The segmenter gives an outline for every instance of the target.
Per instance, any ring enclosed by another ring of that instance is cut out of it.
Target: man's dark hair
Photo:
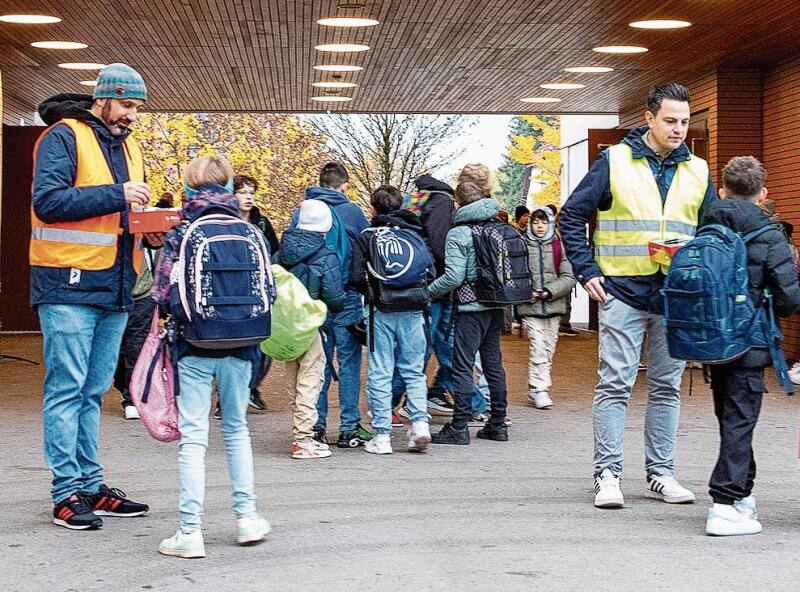
[[[403,200],[401,192],[396,187],[389,185],[382,185],[375,190],[371,195],[370,202],[378,214],[387,214],[400,208]]]
[[[522,216],[526,214],[530,214],[529,210],[526,206],[522,205],[518,205],[515,209],[514,214],[514,218],[515,220],[519,220]]]
[[[655,116],[661,107],[663,100],[667,99],[682,102],[690,103],[690,97],[688,89],[683,85],[676,83],[670,83],[653,87],[650,91],[647,97],[646,104],[647,111]]]
[[[730,159],[723,170],[722,179],[728,198],[752,199],[757,197],[763,187],[767,173],[761,162],[753,156],[741,156]]]
[[[319,179],[319,186],[324,188],[337,189],[349,181],[349,176],[344,166],[337,162],[328,162],[321,168]]]
[[[255,192],[258,192],[259,185],[256,179],[250,176],[244,175],[235,175],[233,179],[234,185],[234,193],[240,190],[243,186],[247,185],[252,186]]]
[[[546,208],[550,210],[553,215],[553,216],[557,216],[558,212],[558,207],[551,203],[549,203],[545,205]]]

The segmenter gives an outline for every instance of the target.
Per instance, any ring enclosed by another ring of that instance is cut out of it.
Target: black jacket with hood
[[[800,288],[788,242],[778,226],[773,225],[773,229],[762,234],[748,243],[748,270],[751,298],[758,304],[761,300],[761,293],[764,288],[769,288],[773,297],[775,315],[786,318],[800,309]],[[709,206],[705,213],[701,225],[717,224],[725,226],[742,235],[749,233],[771,224],[770,220],[757,205],[748,201],[736,199],[724,199],[716,202]],[[765,367],[771,363],[768,349],[752,349],[743,357],[735,361],[734,365],[748,367]]]
[[[267,217],[261,213],[257,206],[253,206],[249,213],[249,217],[248,221],[260,229],[266,240],[271,255],[275,255],[278,251],[280,246],[277,236],[271,223]]]
[[[453,188],[447,184],[429,175],[422,175],[416,179],[414,183],[418,191],[431,193],[422,209],[420,219],[422,226],[422,234],[430,250],[434,260],[437,276],[441,275],[445,268],[445,246],[447,233],[452,228],[455,209]]]

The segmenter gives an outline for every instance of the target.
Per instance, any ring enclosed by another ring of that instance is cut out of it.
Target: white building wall
[[[616,115],[562,115],[561,120],[561,161],[562,165],[561,184],[561,199],[562,205],[589,170],[587,138],[589,129],[606,129],[618,127],[619,117]],[[579,284],[577,290],[577,298],[573,296],[571,322],[580,325],[588,325],[589,317],[589,299],[588,295]]]

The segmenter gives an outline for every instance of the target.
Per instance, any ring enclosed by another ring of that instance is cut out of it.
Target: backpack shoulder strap
[[[746,234],[742,236],[742,241],[746,244],[761,235],[767,232],[773,228],[773,225],[769,224],[756,230]]]
[[[561,242],[556,238],[552,242],[552,249],[554,266],[556,275],[559,276],[559,272],[561,263],[563,258],[563,250]]]

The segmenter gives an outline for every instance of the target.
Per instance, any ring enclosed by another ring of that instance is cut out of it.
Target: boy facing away
[[[564,255],[560,241],[555,231],[555,218],[547,207],[535,206],[530,213],[525,235],[527,240],[534,292],[532,303],[517,305],[517,312],[527,332],[529,340],[528,383],[528,399],[538,409],[548,409],[554,404],[548,392],[552,384],[551,373],[552,363],[558,339],[560,318],[566,311],[567,298],[576,282],[571,265]]]
[[[753,534],[760,532],[755,498],[752,494],[756,469],[752,448],[753,431],[757,422],[765,389],[763,369],[771,363],[770,351],[765,347],[754,347],[743,356],[730,363],[710,366],[714,408],[720,430],[720,447],[719,456],[709,482],[709,491],[714,503],[708,512],[706,534],[719,536]],[[719,191],[722,200],[710,205],[700,225],[719,224],[743,235],[772,224],[756,203],[768,195],[764,183],[766,172],[761,163],[752,156],[731,158],[723,171],[723,188]],[[748,274],[750,296],[756,305],[761,304],[764,289],[768,288],[772,294],[775,313],[781,317],[788,317],[800,308],[800,290],[788,243],[777,226],[747,243]],[[757,330],[763,331],[763,325],[756,323]],[[766,336],[761,340],[754,336],[755,341],[767,342]]]

